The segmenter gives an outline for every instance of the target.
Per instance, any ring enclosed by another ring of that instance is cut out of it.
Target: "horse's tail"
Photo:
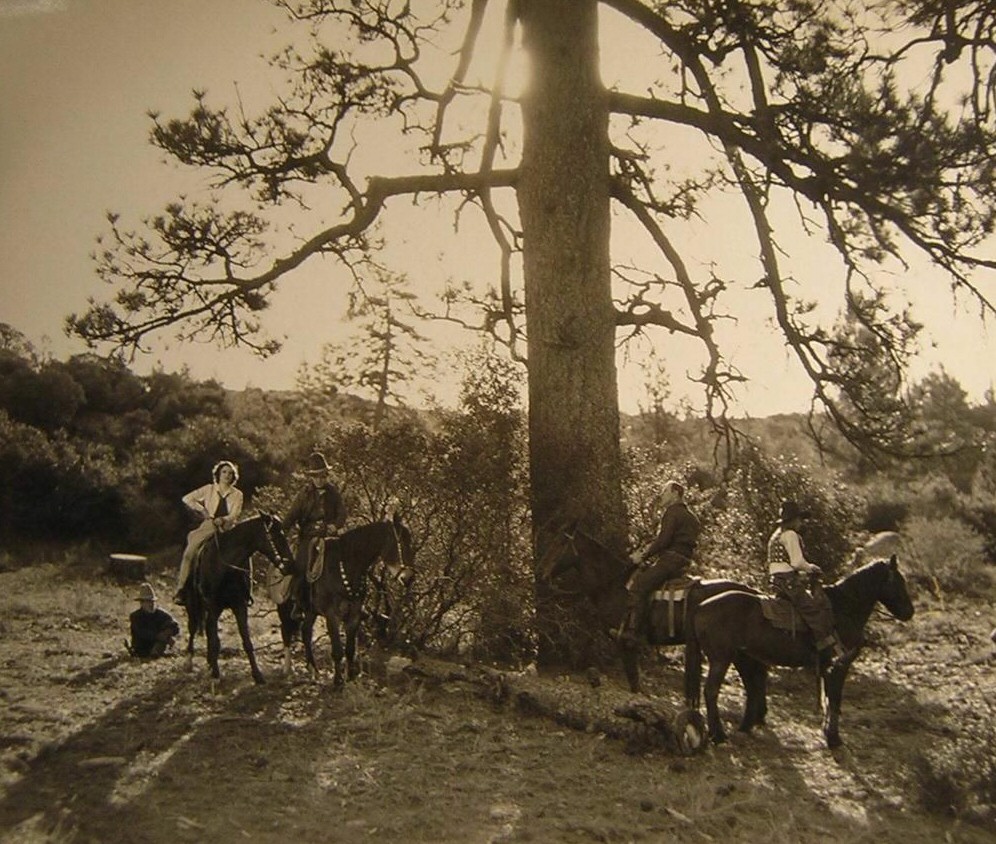
[[[686,706],[689,710],[697,711],[700,705],[701,693],[702,652],[696,632],[695,617],[690,605],[686,612],[685,625],[684,682]]]
[[[200,590],[193,577],[186,588],[186,607],[188,615],[190,632],[196,636],[204,633],[205,629],[205,602]]]

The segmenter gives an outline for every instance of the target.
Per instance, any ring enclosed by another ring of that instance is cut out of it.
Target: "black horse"
[[[381,559],[394,574],[411,569],[415,560],[411,531],[396,513],[391,520],[375,522],[354,528],[325,543],[324,557],[318,577],[309,584],[310,605],[306,610],[300,628],[307,664],[313,675],[318,676],[312,645],[314,623],[319,615],[324,616],[331,641],[335,687],[343,687],[346,678],[355,679],[359,673],[356,661],[356,642],[358,629],[363,618],[369,570]],[[289,665],[289,649],[299,625],[292,617],[292,598],[277,605],[285,650],[285,665]],[[345,628],[345,648],[340,631],[340,624]],[[344,660],[346,665],[345,676],[342,669]]]
[[[248,607],[251,601],[251,577],[250,558],[255,553],[263,553],[274,566],[281,568],[291,563],[292,554],[279,519],[269,514],[261,513],[209,538],[198,552],[190,581],[185,591],[188,622],[187,665],[192,668],[194,637],[204,631],[207,639],[207,658],[213,680],[220,679],[218,662],[220,650],[218,623],[221,613],[228,608],[234,615],[255,683],[263,683],[264,679],[258,667],[248,627]]]
[[[577,572],[575,588],[589,599],[595,608],[603,629],[610,633],[618,629],[627,610],[628,591],[626,585],[637,564],[620,556],[575,525],[557,533],[544,555],[540,567],[540,577],[550,583],[571,569]],[[748,586],[726,579],[696,580],[673,603],[669,600],[655,601],[651,607],[647,626],[648,644],[656,646],[684,644],[687,622],[702,601],[732,589],[752,591]],[[622,663],[631,691],[640,692],[639,646],[631,642],[621,642],[620,647]],[[750,657],[737,657],[737,670],[757,673]]]
[[[685,685],[687,704],[695,712],[699,707],[702,655],[708,659],[708,672],[705,689],[708,734],[715,743],[726,738],[718,713],[717,698],[728,668],[746,653],[762,668],[759,673],[741,674],[746,694],[745,710],[741,730],[748,731],[763,720],[764,685],[768,665],[815,666],[817,655],[813,637],[808,631],[795,633],[775,628],[763,615],[761,596],[733,590],[704,602],[697,609],[686,646],[685,663]],[[881,560],[868,564],[826,588],[839,634],[849,656],[824,677],[824,734],[829,748],[840,746],[839,717],[844,683],[849,669],[864,642],[864,629],[875,605],[880,601],[895,618],[905,621],[913,617],[914,607],[894,554],[889,561]]]

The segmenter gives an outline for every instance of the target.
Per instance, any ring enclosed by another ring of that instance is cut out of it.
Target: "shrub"
[[[711,570],[757,582],[766,579],[767,540],[776,526],[780,503],[790,498],[812,514],[801,530],[808,558],[821,566],[828,578],[835,576],[850,550],[848,535],[859,519],[861,502],[853,492],[834,478],[820,479],[794,457],[771,457],[754,448],[747,448],[739,455],[720,495],[714,495],[712,508],[705,511],[700,557]]]
[[[996,737],[990,729],[987,735],[968,738],[956,742],[936,744],[918,754],[913,763],[913,774],[921,805],[930,812],[948,817],[991,816],[996,800]]]
[[[909,578],[939,594],[941,591],[970,596],[989,596],[995,583],[992,571],[985,561],[984,538],[963,521],[950,517],[929,518],[915,515],[907,521],[905,528],[905,543],[911,555],[906,567]]]

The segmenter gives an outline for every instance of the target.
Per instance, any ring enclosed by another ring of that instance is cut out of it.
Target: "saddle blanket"
[[[667,581],[657,590],[651,594],[651,601],[660,601],[673,602],[682,601],[686,598],[688,591],[699,579],[692,577],[684,576]]]

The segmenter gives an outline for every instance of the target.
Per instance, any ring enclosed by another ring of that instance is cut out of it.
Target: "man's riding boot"
[[[630,594],[627,609],[616,635],[617,640],[621,643],[630,644],[636,644],[638,641],[638,633],[640,613],[641,607],[639,597]]]
[[[307,586],[302,580],[293,591],[292,596],[293,606],[291,616],[295,621],[303,621],[305,617],[306,601],[306,596]]]

